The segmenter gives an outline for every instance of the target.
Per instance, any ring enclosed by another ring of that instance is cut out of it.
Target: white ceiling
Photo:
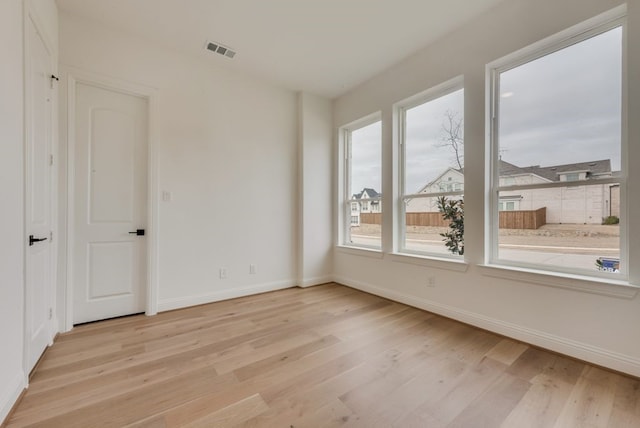
[[[301,90],[332,98],[340,95],[406,57],[477,15],[494,6],[502,0],[56,0],[61,11],[104,23],[113,28],[143,37],[168,47],[201,57],[206,61],[256,76],[293,90]],[[204,50],[206,40],[216,41],[237,51],[236,57],[231,60]]]

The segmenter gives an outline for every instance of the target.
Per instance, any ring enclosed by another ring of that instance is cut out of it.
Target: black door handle
[[[145,229],[137,229],[136,231],[132,231],[128,233],[130,234],[134,234],[138,236],[144,236],[145,234]]]
[[[39,242],[47,240],[47,237],[41,238],[34,238],[34,235],[30,235],[29,238],[29,246],[33,246],[35,242]]]

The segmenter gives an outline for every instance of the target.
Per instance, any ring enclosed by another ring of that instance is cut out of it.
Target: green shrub
[[[437,199],[438,208],[440,212],[445,220],[450,220],[449,231],[445,233],[440,233],[441,236],[445,238],[444,241],[449,251],[454,254],[463,255],[464,253],[464,203],[462,199],[458,200],[447,200],[445,196],[442,196]]]
[[[603,219],[602,225],[612,225],[619,224],[619,217],[615,216],[609,216]]]

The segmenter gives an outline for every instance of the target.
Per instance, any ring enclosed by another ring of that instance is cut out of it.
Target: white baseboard
[[[23,391],[26,388],[24,372],[20,371],[15,376],[12,382],[10,382],[6,385],[3,385],[3,388],[0,392],[0,425],[3,425],[5,419],[20,396]]]
[[[295,287],[297,285],[295,280],[286,280],[282,281],[268,283],[235,288],[199,295],[160,300],[158,303],[158,312],[166,311],[215,302],[256,294]]]
[[[304,278],[299,281],[298,286],[301,288],[305,288],[309,287],[328,283],[333,282],[333,275],[324,275],[326,276],[321,276],[308,278]]]
[[[374,286],[344,277],[335,277],[334,281],[340,284],[402,303],[469,324],[499,334],[530,344],[598,365],[635,376],[640,378],[640,359],[611,351],[551,334],[485,316],[425,299]]]

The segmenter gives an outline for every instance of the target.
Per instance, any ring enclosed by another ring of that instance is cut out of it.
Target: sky
[[[351,194],[360,193],[364,188],[371,188],[380,193],[382,191],[381,184],[381,122],[379,121],[353,131],[351,135]]]
[[[499,152],[504,160],[521,167],[536,165],[545,166],[610,159],[613,171],[621,169],[620,131],[621,127],[621,63],[622,29],[616,28],[564,49],[500,73],[499,124]],[[460,90],[407,110],[405,193],[415,193],[450,167],[457,168],[453,151],[442,146],[443,126],[448,111],[463,120],[463,91]],[[381,192],[381,130],[378,122],[352,132],[352,158],[351,191],[355,194],[367,186]]]
[[[447,133],[444,125],[448,123],[447,114],[451,114],[455,122],[463,121],[464,105],[464,91],[461,89],[407,110],[405,121],[406,125],[405,136],[405,186],[407,193],[417,193],[423,187],[451,167],[457,169],[459,168],[453,149],[449,146],[443,144]],[[464,157],[461,153],[461,162],[464,167]]]

